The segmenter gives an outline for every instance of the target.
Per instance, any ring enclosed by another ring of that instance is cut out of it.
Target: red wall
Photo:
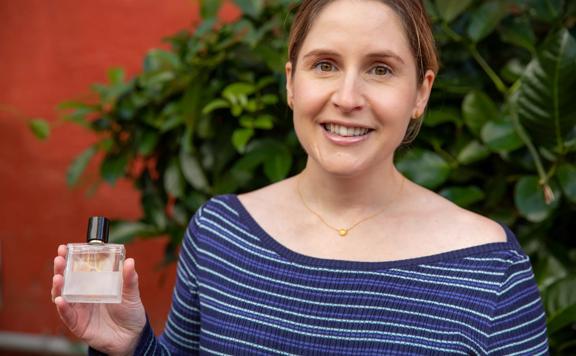
[[[22,0],[14,1],[0,0],[0,141],[0,331],[39,333],[47,335],[68,335],[58,318],[50,299],[52,264],[58,243],[83,242],[88,216],[98,214],[113,218],[134,219],[140,217],[139,196],[127,182],[118,182],[115,187],[102,185],[94,196],[88,197],[84,188],[68,189],[65,180],[65,172],[72,159],[94,141],[94,137],[84,129],[68,124],[56,127],[47,141],[41,142],[30,133],[26,124],[29,117],[42,117],[54,122],[57,116],[55,106],[62,101],[82,97],[93,82],[106,82],[106,70],[113,66],[124,67],[129,75],[138,72],[144,55],[151,48],[163,46],[161,39],[184,28],[189,28],[198,21],[197,0],[109,0],[89,1],[67,0]],[[127,246],[128,256],[136,258],[136,266],[140,276],[142,296],[156,333],[162,330],[171,297],[175,267],[163,268],[158,266],[162,258],[164,239],[133,242]],[[223,7],[221,16],[229,21],[239,14],[231,5]]]

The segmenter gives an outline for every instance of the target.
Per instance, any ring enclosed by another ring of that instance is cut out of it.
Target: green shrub
[[[491,1],[469,0],[427,0],[426,5],[432,20],[443,63],[419,138],[397,156],[398,167],[412,180],[436,191],[460,205],[510,225],[531,257],[544,299],[552,350],[558,354],[576,353],[576,218],[576,104],[576,41],[574,35],[576,2],[557,0],[511,0]],[[139,221],[116,221],[113,227],[113,239],[125,242],[137,237],[171,236],[165,259],[172,260],[190,216],[211,195],[251,190],[301,171],[305,158],[292,129],[291,112],[286,108],[283,70],[286,57],[286,36],[295,0],[236,0],[244,15],[234,24],[221,24],[215,19],[219,1],[202,1],[203,21],[193,33],[182,32],[170,37],[171,51],[153,50],[146,55],[141,73],[126,81],[122,69],[109,70],[109,83],[92,87],[100,98],[94,102],[67,102],[62,105],[64,120],[84,125],[102,138],[79,155],[68,171],[68,184],[76,185],[89,161],[102,152],[99,180],[113,184],[117,179],[129,179],[140,193],[143,215]],[[44,138],[49,128],[36,119],[30,126]]]

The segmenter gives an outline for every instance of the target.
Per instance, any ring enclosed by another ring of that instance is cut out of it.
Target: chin
[[[358,160],[351,161],[346,159],[332,160],[318,160],[314,159],[314,163],[318,166],[319,170],[335,176],[342,177],[353,177],[366,172],[368,165],[363,162],[358,162]]]

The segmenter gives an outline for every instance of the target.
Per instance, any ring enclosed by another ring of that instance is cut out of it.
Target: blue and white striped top
[[[529,260],[511,232],[507,230],[507,242],[488,244],[425,257],[387,262],[357,262],[314,258],[291,251],[270,237],[252,218],[235,195],[224,195],[212,199],[199,209],[191,221],[182,244],[172,305],[163,334],[157,340],[148,322],[137,347],[136,355],[187,354],[262,355],[357,355],[474,354],[533,355],[548,353],[544,311]]]

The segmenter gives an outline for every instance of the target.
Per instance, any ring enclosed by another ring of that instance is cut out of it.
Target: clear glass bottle
[[[125,255],[125,249],[122,244],[108,244],[109,222],[105,217],[89,217],[87,237],[87,243],[68,243],[67,248],[67,259],[64,275],[64,285],[61,296],[69,303],[120,303],[122,298],[122,274]]]

